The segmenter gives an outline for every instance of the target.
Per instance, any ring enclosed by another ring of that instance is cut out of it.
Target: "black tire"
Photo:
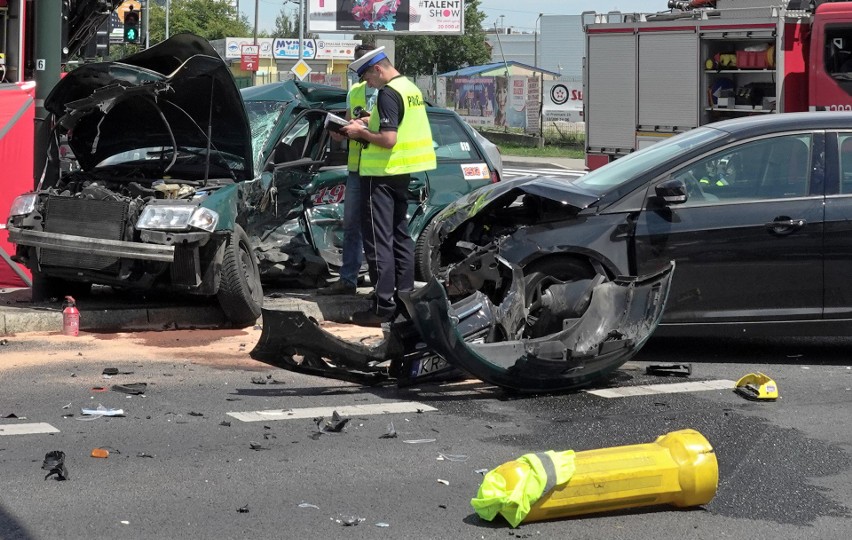
[[[227,318],[236,325],[244,326],[255,323],[260,316],[263,299],[263,294],[257,260],[251,247],[249,238],[245,232],[240,226],[236,225],[225,246],[225,253],[222,264],[220,284],[218,294],[218,301]]]
[[[56,301],[63,301],[65,296],[71,296],[77,299],[87,296],[91,293],[92,283],[76,282],[57,278],[49,277],[37,271],[32,271],[32,299],[37,302]]]
[[[420,234],[415,245],[415,279],[424,282],[431,280],[433,276],[437,273],[439,265],[439,259],[437,251],[437,246],[429,244],[429,239],[439,224],[439,220],[435,217],[433,218]]]

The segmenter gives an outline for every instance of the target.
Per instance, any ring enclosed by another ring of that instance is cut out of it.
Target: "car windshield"
[[[272,131],[277,124],[281,116],[284,112],[289,102],[274,101],[246,101],[245,106],[248,116],[251,131],[252,145],[252,154],[254,157],[256,168],[260,168],[261,154],[270,136]]]
[[[578,179],[573,185],[596,194],[604,194],[634,179],[638,176],[680,155],[706,143],[724,137],[727,133],[712,128],[700,127],[675,136],[639,151],[618,159]]]

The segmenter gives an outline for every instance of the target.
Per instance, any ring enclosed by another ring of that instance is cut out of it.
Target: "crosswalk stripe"
[[[385,403],[323,407],[318,407],[240,412],[228,412],[227,415],[241,421],[248,422],[302,419],[320,417],[330,417],[336,411],[340,416],[347,417],[362,415],[372,415],[429,412],[438,410],[435,408],[418,402],[389,402]]]
[[[20,435],[31,434],[54,433],[60,432],[61,431],[47,423],[20,423],[16,424],[0,424],[0,436],[5,435]]]
[[[720,380],[698,381],[681,383],[646,385],[640,385],[607,389],[587,390],[584,392],[605,398],[617,398],[647,395],[679,393],[726,389],[733,390],[736,383],[732,380]]]

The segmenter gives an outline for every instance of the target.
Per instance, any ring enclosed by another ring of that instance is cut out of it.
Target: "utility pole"
[[[36,85],[34,155],[34,186],[38,185],[40,178],[52,172],[45,170],[46,165],[55,166],[49,164],[47,158],[51,127],[48,122],[49,113],[45,108],[45,100],[60,78],[62,48],[66,46],[62,41],[62,0],[41,0],[32,4],[35,8],[35,26],[38,30],[35,42],[35,73],[34,78]]]
[[[304,6],[305,0],[299,0],[299,60],[303,60],[304,55],[303,52],[304,28],[305,25],[304,20]]]
[[[169,28],[170,6],[170,0],[166,0],[165,9],[165,39],[169,39]]]
[[[150,46],[150,34],[149,30],[150,16],[150,4],[151,0],[144,0],[145,4],[145,15],[144,19],[145,31],[145,37],[144,41],[146,51]]]
[[[259,16],[258,18],[259,10],[259,0],[255,0],[254,13],[254,17],[253,44],[256,45],[258,44],[258,24]],[[252,86],[256,86],[257,82],[257,71],[256,69],[252,71]]]

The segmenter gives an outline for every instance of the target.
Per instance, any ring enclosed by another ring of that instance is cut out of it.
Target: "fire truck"
[[[45,17],[54,17],[62,34],[56,46],[62,49],[63,62],[75,54],[95,36],[97,31],[121,2],[121,0],[55,0],[51,2],[26,0],[0,0],[0,161],[3,165],[0,175],[0,223],[5,223],[9,208],[15,196],[33,188],[35,86],[36,70],[45,68],[35,56],[35,46],[37,21],[43,21]],[[20,286],[26,282],[25,269],[11,262],[10,255],[15,249],[7,240],[6,230],[0,230],[0,288]]]
[[[669,11],[649,14],[611,12],[604,14],[589,12],[582,14],[587,47],[584,68],[584,100],[587,167],[593,169],[669,136],[710,122],[743,116],[802,111],[852,110],[852,2],[832,2],[828,0],[670,0]]]

